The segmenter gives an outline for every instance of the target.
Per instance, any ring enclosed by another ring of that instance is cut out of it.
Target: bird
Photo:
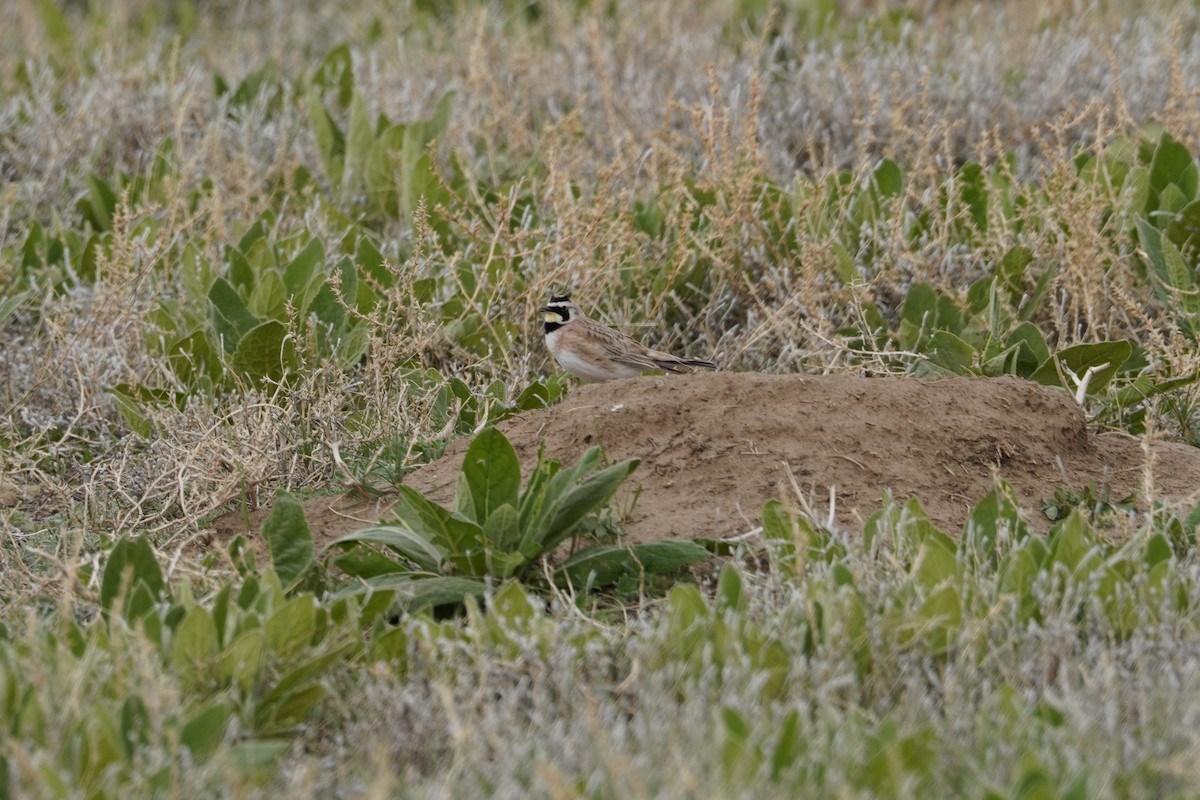
[[[644,346],[625,334],[585,316],[579,306],[567,295],[552,295],[549,303],[539,309],[544,325],[545,340],[548,348],[560,366],[569,373],[587,381],[598,382],[637,376],[648,370],[664,370],[678,373],[681,366],[715,369],[716,365],[708,360],[682,358]]]

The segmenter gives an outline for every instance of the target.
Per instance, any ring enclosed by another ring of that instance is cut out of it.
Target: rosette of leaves
[[[603,466],[599,447],[591,447],[574,465],[566,466],[540,452],[531,476],[522,489],[519,461],[515,449],[501,432],[489,426],[471,442],[459,473],[452,507],[442,506],[410,487],[401,485],[391,523],[359,531],[336,540],[329,546],[340,551],[333,564],[356,580],[344,593],[392,592],[404,608],[453,605],[484,593],[489,581],[532,580],[541,575],[539,561],[577,533],[587,518],[602,509],[640,462],[635,458]],[[629,572],[666,573],[708,557],[709,551],[695,542],[679,541],[622,545],[597,545],[580,550],[555,570],[554,582],[585,588],[610,584]]]

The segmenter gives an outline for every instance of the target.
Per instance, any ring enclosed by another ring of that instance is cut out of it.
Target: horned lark
[[[546,345],[561,367],[571,374],[589,381],[603,381],[636,376],[647,370],[663,370],[679,372],[678,366],[715,368],[714,364],[705,360],[681,358],[645,347],[626,335],[585,316],[576,303],[572,302],[569,295],[553,296],[548,304],[538,310],[543,316]]]

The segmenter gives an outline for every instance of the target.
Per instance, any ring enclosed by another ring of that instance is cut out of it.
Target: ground
[[[601,444],[608,459],[640,458],[642,463],[617,498],[616,509],[629,512],[624,523],[630,541],[746,534],[755,528],[762,504],[773,497],[814,509],[825,519],[833,496],[836,523],[855,531],[880,502],[885,488],[901,499],[917,497],[940,528],[957,535],[973,505],[992,489],[997,474],[1013,486],[1034,529],[1045,531],[1051,523],[1040,509],[1059,487],[1080,494],[1091,484],[1117,501],[1135,493],[1140,509],[1150,500],[1193,503],[1200,492],[1200,451],[1184,445],[1144,440],[1090,429],[1080,408],[1067,393],[1015,378],[874,378],[717,372],[631,379],[576,387],[561,404],[500,423],[527,469],[535,460],[540,441],[545,440],[547,454],[569,463],[591,445]],[[376,522],[388,502],[322,497],[307,501],[307,515],[318,545]],[[467,440],[450,445],[444,456],[410,475],[407,483],[441,501],[449,501]],[[259,528],[268,510],[230,514],[216,521],[218,539]]]

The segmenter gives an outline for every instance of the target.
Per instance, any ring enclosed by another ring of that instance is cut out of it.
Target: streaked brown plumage
[[[538,310],[543,316],[546,343],[554,358],[567,372],[589,381],[603,381],[636,376],[647,370],[663,370],[678,372],[680,366],[714,368],[715,364],[706,360],[682,358],[643,346],[627,335],[586,317],[568,295],[553,296],[548,304]]]

